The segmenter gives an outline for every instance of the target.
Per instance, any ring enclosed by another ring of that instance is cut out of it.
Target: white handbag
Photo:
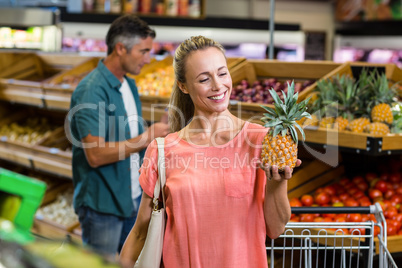
[[[166,221],[165,202],[165,198],[163,188],[166,182],[165,166],[164,143],[164,138],[156,138],[157,143],[158,147],[158,180],[156,184],[155,183],[153,202],[154,206],[149,224],[147,235],[143,248],[133,268],[158,268],[161,266],[163,243]],[[161,188],[162,190],[163,208],[158,209],[158,201],[160,194]]]

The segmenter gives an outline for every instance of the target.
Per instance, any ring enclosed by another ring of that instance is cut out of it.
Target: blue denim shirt
[[[120,91],[121,83],[107,68],[101,60],[97,67],[81,81],[73,93],[71,99],[69,118],[73,144],[72,155],[72,165],[74,190],[74,207],[87,206],[97,211],[123,217],[131,216],[133,209],[133,205],[131,197],[131,188],[130,157],[111,164],[104,165],[94,169],[89,165],[80,141],[89,134],[102,137],[108,142],[121,141],[131,138],[126,111]],[[128,82],[135,100],[139,120],[138,124],[139,134],[143,133],[144,129],[142,120],[141,105],[135,81],[125,76]],[[140,155],[142,160],[145,151],[141,151]]]

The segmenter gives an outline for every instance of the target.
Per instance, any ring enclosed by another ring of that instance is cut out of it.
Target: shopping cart
[[[387,243],[386,222],[380,205],[377,203],[368,207],[292,207],[292,213],[297,214],[337,214],[350,213],[373,214],[378,222],[369,221],[363,222],[290,222],[286,225],[285,232],[279,237],[273,240],[267,241],[267,248],[269,267],[274,268],[278,267],[289,268],[297,267],[310,268],[314,267],[318,268],[329,267],[353,268],[366,267],[393,268],[397,266],[390,253],[387,247]],[[378,239],[374,239],[376,235]]]

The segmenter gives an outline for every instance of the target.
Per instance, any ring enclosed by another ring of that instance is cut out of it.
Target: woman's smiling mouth
[[[207,98],[214,100],[222,100],[225,96],[227,91],[225,91],[225,92],[219,95],[217,95],[209,97]]]

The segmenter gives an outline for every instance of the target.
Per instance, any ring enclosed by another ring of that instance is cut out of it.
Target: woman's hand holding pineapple
[[[269,164],[263,165],[261,162],[260,167],[265,171],[267,179],[271,181],[272,180],[279,182],[281,181],[288,180],[292,177],[293,169],[286,165],[282,173],[279,171],[278,166],[274,165],[270,166]],[[299,167],[301,165],[302,161],[299,159],[297,159],[295,167]]]

